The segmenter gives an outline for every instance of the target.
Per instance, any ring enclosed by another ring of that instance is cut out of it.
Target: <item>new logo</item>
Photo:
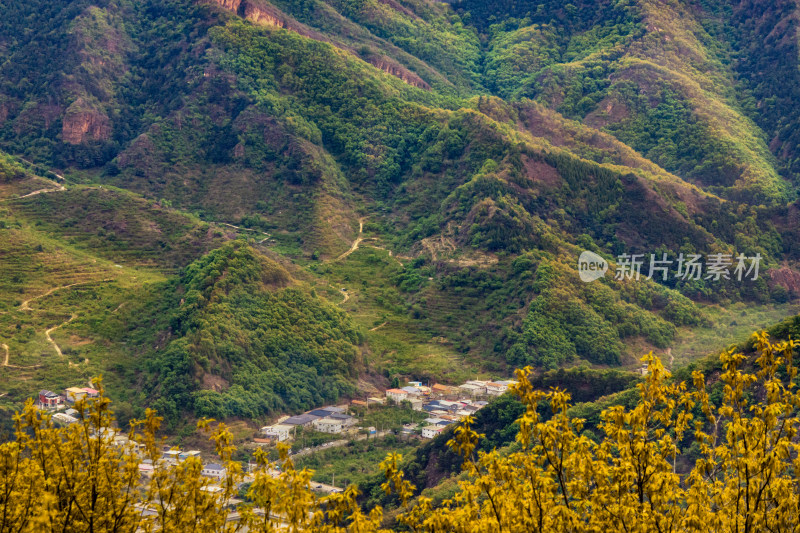
[[[591,282],[603,277],[609,268],[608,263],[606,260],[597,254],[590,251],[583,251],[579,257],[578,264],[578,270],[580,278],[583,282]]]

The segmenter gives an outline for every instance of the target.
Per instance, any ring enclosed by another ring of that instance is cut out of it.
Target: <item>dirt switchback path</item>
[[[50,333],[59,328],[62,327],[77,318],[77,315],[73,313],[71,317],[66,321],[45,331],[45,335],[48,341],[52,345],[59,356],[63,358],[64,356],[60,348],[51,337]]]
[[[40,299],[60,290],[76,286],[94,283],[98,280],[93,280],[91,281],[79,282],[63,286],[55,287],[40,295],[32,297],[27,300],[23,301],[20,305],[19,310],[26,311],[32,310],[29,305],[30,302]],[[100,280],[103,282],[107,282],[112,281],[112,278]]]
[[[41,194],[64,191],[67,189],[63,185],[59,184],[58,188],[43,189],[37,190],[18,197],[17,199],[21,199],[30,197]]]
[[[364,220],[368,217],[360,217],[359,220],[359,230],[358,235],[348,251],[345,252],[335,259],[337,260],[341,260],[347,257],[358,249],[360,243],[364,240],[363,235],[363,226]]]
[[[4,361],[2,366],[13,369],[24,370],[30,370],[42,367],[40,364],[28,366],[23,366],[13,365],[9,364],[9,357],[10,353],[8,345],[4,343],[0,343],[0,347],[4,348]],[[0,395],[0,396],[1,397],[6,394]]]

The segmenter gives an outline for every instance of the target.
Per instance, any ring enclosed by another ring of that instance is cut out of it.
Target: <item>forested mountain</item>
[[[402,0],[78,0],[68,2],[4,1],[0,29],[0,228],[0,346],[3,405],[12,407],[41,388],[63,388],[102,373],[124,417],[156,404],[174,422],[183,414],[251,418],[292,411],[383,387],[394,377],[454,382],[478,374],[507,377],[515,366],[636,366],[639,353],[651,347],[683,362],[744,333],[796,312],[800,295],[797,124],[800,113],[797,7],[794,2],[691,0],[460,1]],[[761,256],[759,279],[612,279],[620,254]],[[577,275],[577,257],[587,249],[611,262],[609,276],[584,284]]]

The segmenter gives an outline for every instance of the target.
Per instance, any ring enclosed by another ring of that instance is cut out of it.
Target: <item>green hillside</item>
[[[671,0],[475,1],[387,0],[79,0],[67,3],[6,1],[0,25],[0,345],[0,404],[11,409],[41,388],[61,389],[102,373],[124,419],[155,405],[176,425],[185,414],[254,420],[348,398],[408,378],[456,383],[473,376],[507,376],[522,364],[550,371],[574,366],[636,368],[642,351],[654,349],[682,364],[728,340],[730,335],[768,325],[800,311],[797,121],[797,6],[787,0],[773,3]],[[758,279],[611,279],[622,254],[743,255],[762,259]],[[590,285],[579,280],[576,258],[587,249],[610,261],[610,274]]]

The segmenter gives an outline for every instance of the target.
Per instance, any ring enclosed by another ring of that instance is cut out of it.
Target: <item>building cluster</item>
[[[176,465],[182,461],[191,458],[196,458],[202,461],[201,452],[198,450],[181,450],[174,448],[170,448],[163,451],[161,457],[156,460],[157,463],[168,465]],[[202,475],[218,482],[225,478],[227,472],[224,466],[213,462],[203,464],[201,472]],[[148,476],[152,476],[155,466],[153,460],[146,458],[139,463],[138,468],[141,475]],[[206,488],[211,491],[216,490],[216,486],[212,485]]]
[[[41,409],[57,412],[52,415],[52,421],[64,426],[79,422],[81,416],[80,412],[72,407],[78,400],[96,398],[100,395],[97,390],[86,387],[71,387],[64,390],[62,395],[49,390],[40,390],[36,404]],[[98,431],[93,431],[93,436],[108,439],[113,446],[141,454],[143,445],[129,439],[127,435],[114,428],[105,428]],[[167,464],[175,464],[190,457],[200,457],[200,452],[196,450],[181,451],[174,449],[168,449],[163,452],[159,460]],[[203,464],[202,475],[221,481],[226,472],[224,467],[216,463]],[[154,467],[152,460],[144,458],[139,464],[139,473],[148,476],[153,473]]]
[[[276,424],[265,426],[260,429],[260,436],[255,442],[284,442],[292,439],[298,427],[309,427],[320,432],[332,434],[339,434],[347,432],[357,426],[358,422],[357,418],[346,413],[347,406],[329,406],[312,410],[302,414],[279,419]]]
[[[433,438],[448,426],[457,422],[466,416],[471,416],[488,403],[486,399],[501,395],[517,382],[508,380],[502,381],[492,381],[470,380],[458,386],[451,386],[440,384],[435,384],[430,387],[424,385],[420,382],[409,382],[408,386],[400,388],[393,388],[386,391],[386,400],[399,404],[407,401],[414,410],[425,411],[431,415],[425,420],[421,432],[422,438]],[[413,434],[417,432],[418,428],[417,424],[406,424],[403,429],[403,434]],[[367,403],[374,399],[370,398]]]
[[[62,425],[67,425],[78,422],[79,416],[79,412],[71,407],[78,401],[87,398],[97,398],[99,394],[97,390],[86,387],[82,388],[76,387],[71,387],[64,390],[63,395],[49,390],[40,390],[36,402],[36,404],[39,409],[50,411],[64,411],[53,414],[53,421]]]

